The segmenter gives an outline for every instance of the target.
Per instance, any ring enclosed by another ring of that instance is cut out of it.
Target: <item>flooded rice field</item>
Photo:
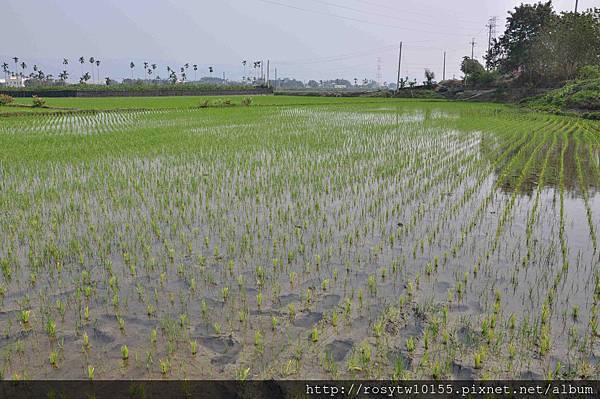
[[[22,116],[0,120],[0,371],[2,378],[71,379],[112,379],[185,378],[204,379],[333,378],[458,379],[501,378],[600,378],[599,312],[600,304],[600,123],[521,111],[497,105],[373,100],[369,102],[294,106],[101,112],[92,114]]]

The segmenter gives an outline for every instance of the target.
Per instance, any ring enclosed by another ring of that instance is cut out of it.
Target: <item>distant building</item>
[[[25,87],[25,83],[27,79],[21,76],[13,75],[11,76],[10,76],[6,79],[0,79],[0,85],[7,87]]]

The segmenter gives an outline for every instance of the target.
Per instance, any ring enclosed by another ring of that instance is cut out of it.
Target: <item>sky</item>
[[[3,34],[0,43],[0,61],[15,65],[11,57],[18,57],[28,65],[27,74],[35,63],[45,72],[56,75],[63,70],[62,59],[67,58],[71,61],[67,68],[73,78],[78,78],[84,71],[93,72],[88,62],[82,66],[76,61],[82,56],[101,60],[99,71],[94,68],[94,76],[120,78],[143,75],[142,62],[156,63],[158,76],[167,78],[166,66],[179,70],[184,63],[198,64],[198,72],[187,71],[188,79],[209,75],[207,67],[214,66],[214,76],[238,79],[242,76],[252,76],[251,61],[269,60],[271,77],[277,72],[278,77],[293,77],[305,81],[309,79],[322,80],[337,78],[396,82],[399,41],[403,42],[401,75],[422,81],[425,67],[431,69],[440,80],[443,72],[443,54],[446,50],[446,79],[461,75],[459,65],[463,56],[471,54],[471,40],[475,40],[474,53],[480,60],[487,49],[489,17],[497,16],[497,34],[502,34],[507,13],[523,1],[497,0],[221,0],[1,0],[0,24]],[[575,0],[556,0],[552,3],[557,11],[574,9]],[[600,6],[600,0],[579,0],[579,10]],[[132,70],[128,67],[131,60],[138,66]],[[250,66],[243,68],[241,60],[247,60]]]

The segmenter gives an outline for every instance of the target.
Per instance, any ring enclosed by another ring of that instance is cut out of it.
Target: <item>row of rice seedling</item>
[[[599,149],[594,124],[580,125],[567,118],[521,112],[495,105],[412,102],[357,101],[330,104],[138,111],[114,111],[94,114],[12,117],[0,126],[0,203],[1,329],[6,344],[2,375],[14,378],[273,378],[367,377],[378,378],[430,378],[500,377],[530,373],[552,376],[589,372],[590,357],[581,348],[597,350],[597,287],[576,281],[597,279],[597,254],[591,238],[595,233]],[[571,334],[576,350],[556,338],[562,328],[588,326]],[[590,228],[584,238],[574,232],[574,224]],[[560,368],[548,359],[560,359]]]

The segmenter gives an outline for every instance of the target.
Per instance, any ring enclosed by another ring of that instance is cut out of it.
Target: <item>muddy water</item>
[[[568,122],[525,120],[523,115],[490,121],[504,131],[481,124],[464,125],[471,114],[439,105],[425,109],[376,106],[344,111],[334,107],[247,110],[258,118],[249,124],[210,123],[200,115],[172,114],[163,122],[159,114],[145,122],[156,130],[176,129],[231,144],[231,149],[210,141],[189,152],[124,158],[49,167],[44,171],[17,164],[5,184],[8,192],[31,195],[31,205],[22,209],[17,203],[4,202],[1,255],[4,262],[3,300],[0,324],[5,376],[48,378],[87,378],[88,365],[95,366],[95,378],[238,378],[273,378],[365,377],[388,378],[401,370],[400,377],[428,378],[439,371],[447,378],[518,377],[597,374],[598,340],[593,331],[599,256],[591,233],[600,225],[600,199],[597,161],[583,145],[578,153],[571,139],[563,155],[561,137],[551,146],[554,129]],[[99,118],[83,123],[82,134],[107,133]],[[17,176],[40,182],[43,173],[43,187],[18,183]],[[48,134],[43,125],[25,126],[22,131]],[[597,144],[584,134],[578,139],[598,152]],[[473,363],[475,353],[483,353],[483,365]],[[58,364],[50,365],[49,354],[58,352]],[[122,345],[129,348],[129,359],[122,360]],[[550,346],[544,350],[540,337],[547,335]],[[30,320],[25,323],[22,311],[31,310]],[[113,116],[112,124],[131,119]],[[69,121],[71,134],[79,122]],[[516,355],[506,352],[514,344]]]

